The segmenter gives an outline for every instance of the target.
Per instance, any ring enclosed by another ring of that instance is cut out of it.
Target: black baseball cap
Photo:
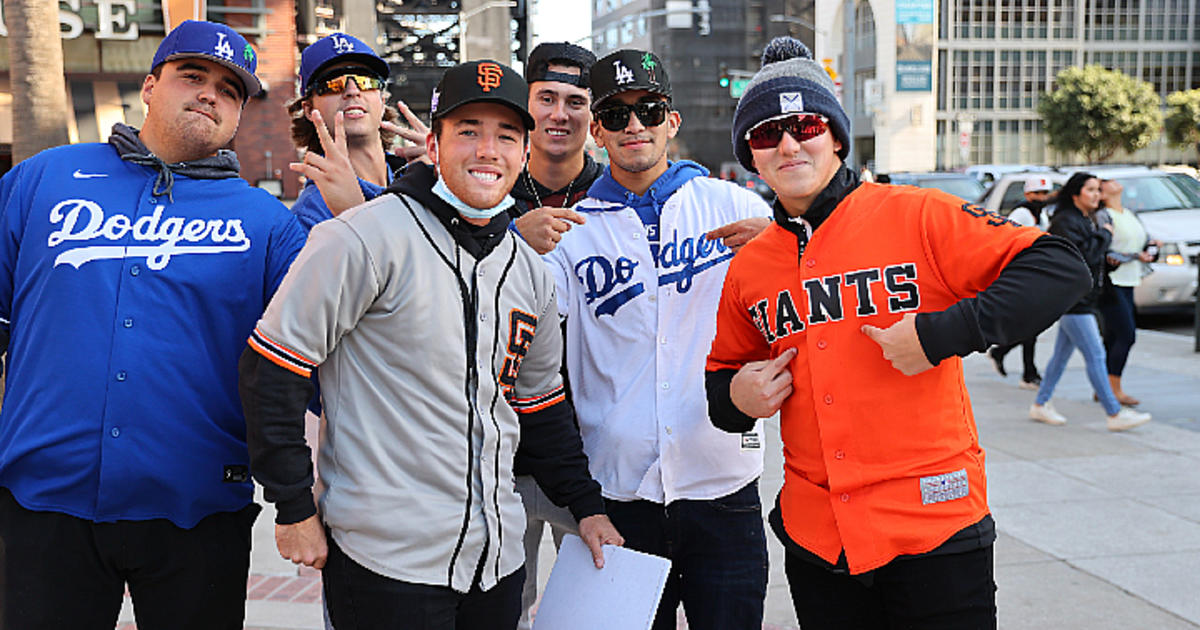
[[[459,64],[447,70],[434,91],[431,100],[431,119],[436,120],[465,104],[480,102],[492,102],[508,106],[520,115],[528,131],[534,129],[535,121],[527,110],[528,96],[528,86],[524,78],[512,68],[493,60],[478,60]]]
[[[665,66],[654,53],[640,50],[624,49],[612,53],[599,60],[592,66],[590,84],[593,95],[592,111],[598,110],[605,99],[618,93],[634,90],[644,90],[670,98],[671,94],[669,79]]]
[[[530,54],[525,69],[525,78],[528,83],[540,81],[555,81],[588,89],[590,80],[590,69],[596,62],[596,56],[590,51],[577,45],[566,42],[548,42],[537,45]],[[578,75],[556,72],[549,69],[552,64],[579,67],[582,72]]]

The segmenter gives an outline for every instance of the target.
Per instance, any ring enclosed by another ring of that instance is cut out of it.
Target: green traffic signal
[[[719,86],[723,88],[729,87],[730,83],[730,78],[727,76],[723,76],[719,78]]]

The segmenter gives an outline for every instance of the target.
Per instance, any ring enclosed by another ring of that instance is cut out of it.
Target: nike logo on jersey
[[[802,282],[803,295],[793,297],[792,290],[782,290],[773,299],[763,298],[747,308],[751,318],[768,343],[773,343],[780,339],[802,331],[809,325],[816,325],[845,319],[847,310],[852,309],[855,315],[865,318],[876,314],[880,311],[872,294],[872,286],[882,282],[887,295],[886,308],[890,314],[917,310],[921,303],[915,263],[902,263],[809,279]],[[800,310],[806,305],[807,311]]]
[[[687,293],[692,287],[695,276],[728,261],[734,253],[719,240],[709,240],[703,234],[679,240],[677,232],[673,232],[671,240],[664,243],[654,253],[659,271],[658,286],[674,285],[679,293]],[[637,262],[626,257],[620,257],[613,261],[603,256],[593,256],[581,260],[574,268],[577,279],[585,289],[584,296],[588,305],[600,300],[595,309],[596,316],[615,314],[619,308],[645,292],[646,288],[640,282],[630,285]]]
[[[72,173],[72,177],[76,179],[104,178],[109,176],[105,173],[85,173],[78,169]]]
[[[61,224],[60,228],[50,233],[47,243],[51,249],[67,243],[100,240],[100,243],[66,249],[55,258],[55,265],[68,264],[76,268],[94,260],[145,258],[150,269],[161,270],[177,255],[234,253],[249,250],[251,243],[245,233],[240,219],[186,219],[182,217],[163,217],[164,206],[158,205],[152,214],[134,220],[119,212],[108,216],[96,202],[83,199],[69,199],[54,205],[49,214],[51,224]],[[133,241],[146,244],[130,245],[126,237],[132,237]]]

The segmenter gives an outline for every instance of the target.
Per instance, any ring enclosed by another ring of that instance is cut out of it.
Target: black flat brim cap
[[[640,50],[624,49],[612,53],[597,61],[592,67],[590,74],[590,84],[593,96],[592,111],[598,110],[605,99],[622,92],[637,90],[645,90],[671,99],[671,91],[670,82],[665,66],[654,53]]]
[[[535,121],[528,111],[528,85],[522,76],[510,67],[492,60],[480,60],[460,64],[446,71],[434,92],[431,102],[431,119],[435,120],[466,104],[481,102],[490,102],[504,105],[514,110],[521,118],[527,130],[534,130]]]

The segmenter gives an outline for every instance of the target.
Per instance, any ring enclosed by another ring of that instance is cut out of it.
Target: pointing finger
[[[706,233],[706,238],[709,240],[718,240],[737,233],[739,231],[736,223],[730,223],[712,230]]]
[[[557,218],[573,222],[580,225],[584,224],[586,222],[586,218],[581,214],[568,208],[552,208],[551,214]]]
[[[798,351],[796,348],[788,348],[772,361],[771,365],[775,372],[777,373],[786,368],[793,358],[797,355]]]
[[[878,344],[882,345],[882,340],[881,338],[884,330],[878,327],[871,325],[863,325],[860,330],[872,340]]]

